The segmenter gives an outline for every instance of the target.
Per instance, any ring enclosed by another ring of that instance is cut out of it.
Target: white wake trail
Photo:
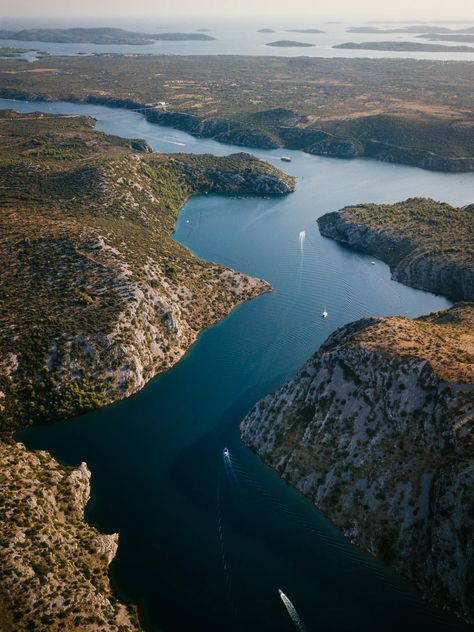
[[[299,240],[301,252],[303,252],[304,244],[306,236],[306,235],[305,231],[301,231],[299,234]]]
[[[279,595],[289,614],[293,622],[300,632],[306,632],[306,630],[303,622],[291,601],[285,594],[281,589],[278,589]]]

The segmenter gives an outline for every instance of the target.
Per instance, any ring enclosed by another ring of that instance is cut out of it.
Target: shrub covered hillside
[[[2,208],[0,238],[1,275],[0,294],[0,409],[2,433],[32,422],[68,417],[132,394],[153,376],[174,364],[186,351],[202,329],[226,315],[236,305],[269,290],[268,284],[213,264],[200,261],[171,239],[178,210],[190,195],[204,191],[232,194],[283,195],[294,189],[293,179],[245,153],[227,157],[152,154],[144,141],[125,140],[94,132],[92,119],[7,113],[0,114],[0,203]]]

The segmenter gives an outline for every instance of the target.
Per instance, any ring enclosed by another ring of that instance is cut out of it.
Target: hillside
[[[472,304],[462,305],[412,321],[401,317],[364,319],[337,330],[289,383],[257,404],[241,424],[241,439],[271,467],[319,508],[357,545],[362,547],[417,583],[425,596],[474,624],[474,545],[472,537],[474,521],[474,311]]]
[[[339,212],[328,213],[317,220],[321,233],[340,242],[363,250],[385,261],[390,267],[394,278],[410,286],[445,295],[454,300],[474,300],[474,206],[456,208],[444,203],[422,198],[414,198],[392,205],[363,204],[344,208]]]
[[[0,625],[2,632],[20,632],[24,630],[46,630],[53,632],[80,630],[84,632],[131,632],[140,629],[135,610],[122,605],[112,593],[108,575],[108,566],[115,555],[118,544],[118,535],[103,535],[84,521],[84,510],[90,495],[90,474],[84,463],[78,469],[68,469],[61,466],[45,452],[30,453],[20,444],[6,445],[0,441],[0,508],[2,516],[0,523]]]
[[[366,157],[441,171],[469,171],[474,169],[474,82],[471,64],[467,62],[437,62],[409,60],[339,59],[227,56],[185,56],[99,55],[83,57],[51,57],[37,61],[33,66],[17,60],[0,60],[0,96],[26,99],[69,100],[129,108],[142,108],[149,121],[178,128],[198,136],[211,137],[226,143],[265,148],[285,147],[302,150],[312,154],[343,158]]]
[[[293,180],[258,159],[242,154],[226,157],[151,154],[143,141],[128,141],[93,132],[93,120],[78,117],[24,116],[6,112],[0,118],[0,167],[2,219],[0,253],[2,261],[1,290],[0,389],[3,393],[0,428],[4,431],[22,424],[71,416],[135,393],[155,375],[176,363],[204,328],[222,318],[238,304],[269,290],[268,283],[198,260],[171,238],[178,211],[190,195],[201,192],[265,195],[283,195],[293,190]]]

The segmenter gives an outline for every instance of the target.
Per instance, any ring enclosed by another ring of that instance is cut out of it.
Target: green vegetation
[[[40,29],[27,29],[19,31],[0,30],[0,40],[36,41],[62,43],[89,43],[101,45],[147,45],[159,40],[172,41],[186,41],[191,40],[208,41],[215,38],[199,33],[157,33],[153,34],[128,31],[119,28],[101,27],[99,28]]]
[[[206,192],[231,194],[282,195],[294,189],[294,180],[262,161],[243,153],[225,157],[152,154],[143,142],[112,137],[93,131],[94,120],[85,117],[26,115],[5,111],[0,113],[0,203],[2,208],[0,256],[3,263],[0,272],[0,432],[7,434],[23,425],[80,414],[137,391],[149,378],[172,365],[194,341],[201,329],[217,321],[237,304],[268,290],[268,285],[213,264],[200,261],[171,239],[178,211],[191,194]]]
[[[408,60],[343,59],[225,56],[192,57],[188,56],[141,56],[102,55],[90,57],[50,57],[34,63],[34,73],[26,63],[14,60],[0,60],[0,95],[11,98],[73,100],[132,108],[148,107],[143,111],[150,121],[177,127],[193,134],[212,137],[229,142],[266,147],[280,146],[342,157],[361,155],[448,171],[464,171],[474,169],[474,78],[471,62],[439,62]],[[289,113],[286,117],[272,116],[272,111]]]
[[[6,444],[0,441],[0,457],[2,465],[0,474],[0,591],[2,598],[0,615],[4,632],[80,630],[86,632],[137,632],[140,627],[135,609],[121,604],[112,593],[108,575],[108,565],[116,553],[117,535],[103,535],[84,521],[84,510],[90,494],[89,473],[84,465],[74,470],[60,465],[44,452],[30,453],[20,444]]]
[[[381,352],[390,357],[415,357],[427,361],[438,376],[445,381],[473,384],[472,370],[474,365],[474,303],[462,303],[449,310],[438,312],[412,320],[400,317],[376,319],[355,330],[344,345],[353,348],[362,348],[375,352]],[[401,385],[401,390],[405,390],[405,385]]]

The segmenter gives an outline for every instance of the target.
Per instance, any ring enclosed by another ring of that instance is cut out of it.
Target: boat
[[[290,162],[292,161],[290,157],[284,156],[282,156],[281,159],[281,161],[286,162]]]
[[[321,314],[322,319],[323,318],[327,318],[329,314],[328,313],[325,308]]]
[[[228,448],[224,448],[223,453],[224,457],[228,458],[230,454]]]
[[[371,265],[375,265],[375,261],[371,261]]]

